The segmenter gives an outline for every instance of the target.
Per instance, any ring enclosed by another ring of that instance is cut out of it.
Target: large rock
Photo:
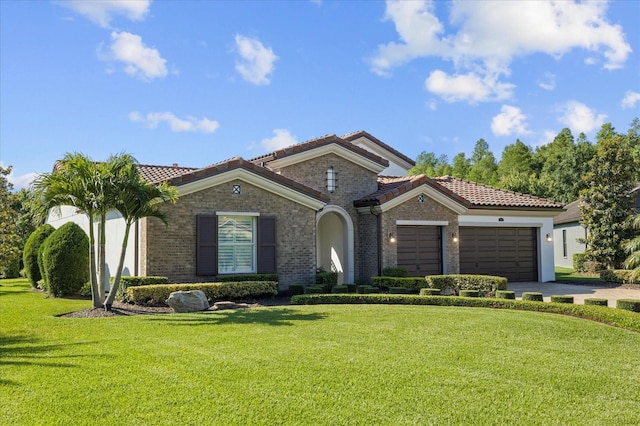
[[[178,291],[172,292],[166,302],[174,311],[182,313],[187,312],[195,312],[205,310],[209,308],[209,304],[206,296],[202,290],[192,290],[190,291]]]

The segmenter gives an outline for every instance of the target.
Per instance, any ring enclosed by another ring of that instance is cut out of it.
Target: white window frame
[[[256,273],[257,269],[257,217],[260,214],[254,213],[222,212],[218,212],[218,259],[216,259],[218,266],[218,273],[222,275],[225,274],[233,274]],[[223,226],[225,220],[233,220],[234,218],[251,219],[251,242],[224,242],[220,235],[221,226]],[[222,252],[224,247],[246,247],[251,246],[251,266],[250,270],[244,269],[238,269],[238,257],[234,249],[233,260],[233,270],[226,270],[220,262]]]

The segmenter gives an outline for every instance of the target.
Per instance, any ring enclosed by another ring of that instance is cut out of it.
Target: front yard
[[[189,314],[144,315],[103,318],[60,318],[55,315],[90,307],[87,300],[51,299],[31,290],[25,280],[0,280],[0,424],[46,425],[51,424],[314,424],[633,424],[637,419],[640,400],[640,334],[576,318],[532,312],[431,306],[356,305],[289,306]]]

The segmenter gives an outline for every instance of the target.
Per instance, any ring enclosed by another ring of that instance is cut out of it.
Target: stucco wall
[[[168,276],[172,282],[191,282],[206,281],[207,277],[196,275],[196,215],[204,213],[227,212],[247,212],[276,216],[277,266],[281,289],[285,289],[291,284],[312,284],[315,276],[315,214],[314,210],[240,180],[234,180],[217,186],[180,197],[176,205],[166,207],[169,220],[169,227],[165,227],[158,219],[145,219],[141,229],[141,274]],[[233,185],[241,185],[241,194],[232,194]]]
[[[553,232],[555,265],[568,268],[573,268],[573,254],[578,253],[584,253],[586,245],[577,241],[578,238],[585,238],[586,234],[585,228],[578,223],[566,223],[568,224],[556,225]],[[566,230],[567,250],[567,255],[565,258],[563,251],[563,230]]]

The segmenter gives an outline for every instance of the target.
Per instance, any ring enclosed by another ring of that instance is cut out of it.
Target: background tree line
[[[580,198],[580,191],[587,188],[588,183],[584,178],[590,169],[590,162],[596,155],[597,148],[607,140],[620,138],[618,146],[628,145],[629,151],[629,165],[640,163],[640,120],[635,117],[626,133],[617,133],[610,123],[604,124],[597,135],[595,144],[588,141],[584,133],[580,133],[576,139],[568,128],[562,129],[550,143],[534,148],[526,144],[519,139],[504,148],[498,161],[485,140],[481,138],[476,143],[470,158],[463,152],[456,154],[450,163],[447,156],[424,151],[418,155],[415,166],[408,171],[410,175],[425,174],[431,177],[447,175],[489,185],[503,189],[529,194],[567,204]],[[636,167],[635,181],[640,180],[640,173]]]

